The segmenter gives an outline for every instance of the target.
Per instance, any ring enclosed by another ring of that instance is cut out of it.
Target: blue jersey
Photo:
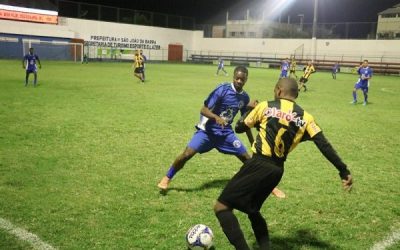
[[[360,77],[357,83],[361,84],[361,86],[368,86],[368,83],[369,79],[363,79],[366,78],[371,78],[373,73],[372,69],[371,68],[367,66],[368,67],[361,67],[358,69],[358,73],[360,76]]]
[[[26,64],[26,70],[32,71],[36,71],[37,69],[36,64],[36,60],[39,60],[39,57],[35,54],[31,55],[33,54],[26,54],[24,57],[24,61],[28,62]]]
[[[289,62],[285,60],[286,61],[282,61],[281,66],[281,71],[283,72],[287,72],[290,66]]]
[[[339,64],[335,63],[337,64],[334,64],[333,68],[332,66],[332,71],[333,73],[337,73],[340,67]]]
[[[218,67],[219,69],[224,68],[224,61],[225,60],[221,59],[219,61]]]
[[[210,132],[216,135],[226,135],[233,132],[231,125],[236,115],[239,111],[243,114],[246,112],[246,107],[250,100],[248,94],[244,91],[238,93],[234,87],[233,83],[223,83],[218,86],[215,90],[211,92],[207,99],[204,101],[204,105],[211,110],[214,114],[218,115],[226,121],[227,125],[223,128],[213,120],[210,120],[206,117],[202,115],[200,117],[200,122],[196,126],[197,128],[205,131]]]

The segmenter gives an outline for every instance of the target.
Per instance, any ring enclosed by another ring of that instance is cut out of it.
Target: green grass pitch
[[[216,66],[179,64],[148,64],[146,71],[147,82],[143,85],[134,77],[129,63],[90,63],[86,65],[63,62],[42,62],[38,87],[33,88],[31,75],[29,87],[24,87],[24,72],[19,61],[1,60],[0,65],[0,218],[7,219],[17,226],[35,234],[48,244],[61,249],[186,249],[184,237],[188,227],[198,223],[208,224],[214,231],[216,249],[223,250],[231,248],[214,215],[212,208],[215,200],[226,183],[242,164],[235,157],[221,154],[215,151],[194,157],[175,178],[167,195],[160,195],[156,185],[176,156],[183,150],[193,133],[203,101],[218,83],[231,80],[234,67],[227,67],[229,76],[215,76]],[[334,81],[329,72],[317,72],[310,77],[308,93],[301,92],[297,102],[314,116],[326,135],[352,172],[355,181],[354,189],[350,194],[342,191],[337,171],[320,153],[312,142],[303,143],[290,155],[285,167],[285,173],[279,186],[289,197],[283,200],[269,197],[261,212],[268,221],[273,249],[369,249],[374,243],[382,240],[391,232],[400,228],[400,173],[399,169],[400,77],[375,75],[372,80],[368,106],[350,105],[352,88],[358,76],[340,73]],[[249,81],[245,87],[252,99],[264,100],[273,98],[273,87],[279,75],[278,70],[249,68]],[[31,249],[29,245],[0,228],[0,249]],[[256,245],[247,217],[237,213],[249,245]],[[250,147],[244,135],[239,135],[242,140]]]

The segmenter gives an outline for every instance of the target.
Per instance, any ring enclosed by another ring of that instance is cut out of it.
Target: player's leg
[[[253,196],[252,201],[252,205],[253,211],[248,213],[248,217],[251,223],[252,228],[258,243],[261,249],[269,249],[269,236],[267,222],[259,212],[262,206],[274,187],[278,185],[283,175],[284,169],[268,161],[263,163],[259,163],[259,167],[264,169],[256,174],[261,177],[262,181],[260,181],[261,185],[256,189],[258,190]],[[263,158],[261,161],[265,161]]]
[[[194,135],[183,152],[179,155],[176,158],[170,167],[166,174],[158,184],[158,187],[163,190],[167,190],[168,186],[175,174],[179,171],[185,166],[186,162],[190,160],[195,154],[200,153],[204,153],[209,151],[213,148],[213,144],[211,140],[207,134],[203,130],[198,130]]]
[[[362,89],[364,97],[364,101],[363,104],[364,106],[367,105],[368,101],[368,87]]]
[[[32,74],[34,74],[34,87],[36,87],[37,83],[37,72],[36,71]]]
[[[225,70],[223,66],[221,70],[224,72],[225,76],[228,76],[228,74],[226,70]]]
[[[361,88],[361,87],[360,83],[356,83],[354,86],[352,94],[353,98],[353,102],[352,100],[351,104],[356,104],[357,102],[357,90]]]
[[[161,180],[158,184],[158,187],[163,190],[167,190],[168,186],[175,174],[183,168],[187,161],[188,161],[197,153],[193,148],[187,147],[186,147],[184,151],[179,155],[176,158],[168,170],[166,174]]]
[[[243,202],[244,204],[248,204],[249,195],[248,197],[246,193],[241,190],[250,190],[246,187],[251,187],[252,183],[248,182],[247,171],[253,159],[249,159],[240,169],[235,175],[228,183],[223,190],[217,201],[214,206],[214,211],[217,218],[224,233],[231,244],[237,249],[243,249],[245,250],[250,249],[246,241],[242,230],[236,216],[234,215],[233,210],[235,202],[238,202],[239,206]],[[244,194],[246,199],[241,199]],[[243,184],[246,188],[242,188]]]
[[[26,69],[25,83],[25,88],[28,84],[29,76],[30,72],[27,70]]]
[[[269,235],[267,223],[265,219],[263,217],[260,212],[256,212],[254,213],[248,214],[248,219],[250,220],[252,228],[256,238],[257,242],[258,243],[260,247],[259,249],[269,249]]]
[[[214,207],[214,211],[217,218],[224,233],[231,244],[238,250],[250,250],[250,249],[245,239],[243,232],[240,227],[238,220],[231,209],[223,204],[221,202],[217,201]]]
[[[298,91],[300,92],[303,87],[304,83],[304,81],[303,83],[304,79],[305,78],[301,77],[298,84]]]

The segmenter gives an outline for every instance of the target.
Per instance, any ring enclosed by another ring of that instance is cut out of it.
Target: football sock
[[[258,243],[260,247],[260,250],[265,250],[269,249],[269,236],[267,224],[265,220],[259,212],[258,213],[250,214],[249,213],[248,217],[251,222],[251,225]]]
[[[166,175],[168,178],[172,179],[176,173],[176,171],[174,167],[172,166],[171,165]]]
[[[356,101],[357,99],[357,95],[356,91],[353,91],[353,100]]]
[[[249,246],[248,246],[244,237],[244,235],[241,229],[238,221],[236,217],[231,210],[224,210],[216,213],[216,216],[222,228],[230,243],[234,246],[236,250],[250,250]]]
[[[368,100],[368,93],[366,92],[364,92],[364,102],[367,102]]]

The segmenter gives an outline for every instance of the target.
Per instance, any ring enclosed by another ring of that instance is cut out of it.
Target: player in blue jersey
[[[250,102],[249,96],[243,89],[248,77],[248,71],[246,67],[241,66],[237,66],[234,71],[233,83],[223,83],[218,86],[209,95],[200,111],[200,121],[196,126],[197,130],[185,149],[175,160],[170,167],[166,174],[161,180],[158,185],[162,192],[166,192],[170,182],[177,172],[183,168],[186,162],[198,153],[205,153],[215,148],[221,153],[234,155],[243,162],[251,158],[247,151],[247,149],[235,134],[231,125],[236,114],[240,111],[243,116],[248,107],[253,109],[257,102]],[[252,143],[254,140],[250,130],[246,131],[248,139]],[[276,188],[275,196],[284,197],[284,193]]]
[[[340,71],[340,67],[339,62],[337,62],[333,65],[332,70],[332,75],[333,79],[337,80],[336,79],[336,74]]]
[[[224,68],[224,60],[221,58],[219,58],[218,61],[218,66],[217,70],[216,75],[218,75],[220,70],[222,70],[224,72],[225,76],[228,76],[228,74]]]
[[[281,66],[280,67],[281,73],[279,78],[281,79],[282,78],[287,78],[288,76],[288,71],[290,67],[290,65],[289,58],[287,58],[281,62]]]
[[[25,55],[22,61],[22,68],[26,69],[25,86],[27,86],[29,77],[29,76],[32,72],[34,75],[34,87],[36,87],[37,83],[37,63],[39,66],[39,68],[41,68],[41,64],[38,55],[34,54],[34,50],[35,49],[31,48],[29,49],[29,53]]]
[[[361,89],[363,93],[364,97],[364,99],[363,106],[367,105],[368,101],[368,91],[370,83],[370,79],[372,78],[373,73],[372,69],[368,66],[368,60],[364,60],[361,67],[357,71],[360,77],[354,86],[353,93],[353,100],[350,104],[356,104],[357,102],[357,90]]]

